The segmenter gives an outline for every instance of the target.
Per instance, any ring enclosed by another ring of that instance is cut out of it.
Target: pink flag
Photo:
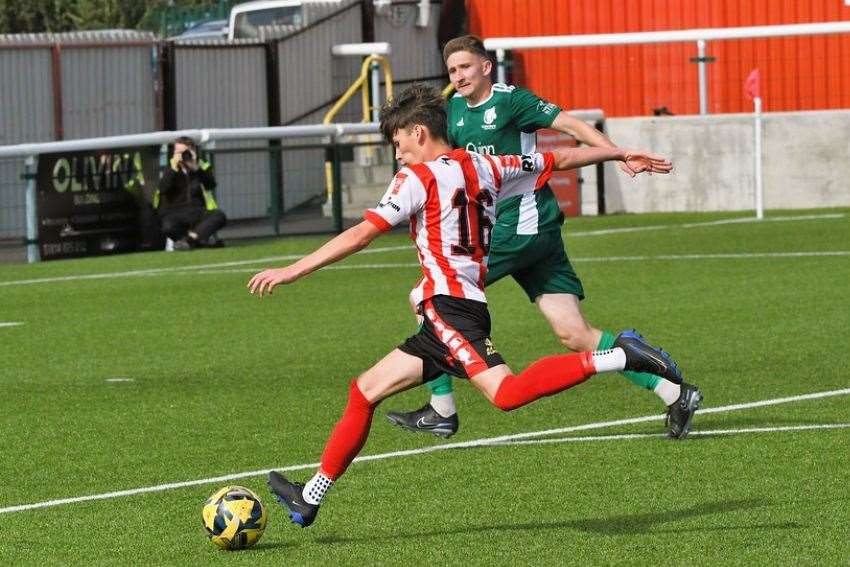
[[[746,95],[751,99],[758,98],[760,97],[760,76],[759,69],[753,69],[745,81],[744,86]]]

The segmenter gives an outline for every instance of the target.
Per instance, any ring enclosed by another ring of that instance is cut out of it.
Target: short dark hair
[[[408,129],[415,125],[421,125],[427,127],[432,137],[447,142],[447,119],[445,107],[445,101],[438,89],[421,83],[414,83],[391,101],[386,103],[381,109],[379,118],[381,131],[387,141],[391,143],[394,133],[401,129]]]
[[[186,146],[194,151],[197,151],[197,145],[194,139],[186,136],[182,136],[175,139],[174,144],[181,144]]]
[[[444,63],[454,53],[461,51],[466,51],[487,59],[490,58],[480,37],[473,35],[466,35],[452,39],[446,43],[443,49],[443,55]]]

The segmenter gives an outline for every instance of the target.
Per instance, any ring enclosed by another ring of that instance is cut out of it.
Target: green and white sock
[[[662,378],[659,382],[654,391],[664,402],[668,407],[677,401],[681,393],[681,386],[670,381]]]
[[[630,371],[625,371],[620,373],[636,385],[645,389],[653,391],[666,402],[665,396],[660,395],[657,389],[660,382],[670,382],[660,377],[649,373],[645,373]],[[607,331],[603,331],[597,350],[604,350],[612,348],[616,339],[615,335]]]
[[[432,393],[430,403],[434,410],[443,417],[450,417],[456,413],[456,407],[453,392],[452,378],[449,374],[444,374],[434,380],[428,382],[427,385]]]

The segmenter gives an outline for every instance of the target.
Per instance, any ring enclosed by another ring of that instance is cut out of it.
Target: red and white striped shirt
[[[395,176],[378,206],[365,212],[365,219],[384,232],[409,218],[411,236],[417,248],[423,277],[411,294],[415,305],[435,295],[446,295],[486,302],[484,287],[490,232],[495,220],[495,200],[522,194],[541,188],[551,176],[554,160],[551,153],[525,155],[491,156],[457,149],[435,160],[403,168]]]

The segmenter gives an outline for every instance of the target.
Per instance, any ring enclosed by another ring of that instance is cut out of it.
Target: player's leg
[[[393,424],[409,431],[427,433],[440,437],[448,438],[458,432],[459,422],[453,390],[452,376],[446,372],[436,378],[425,383],[431,393],[430,401],[419,409],[407,412],[391,411],[386,414],[387,419]],[[485,285],[488,286],[521,268],[519,261],[523,256],[521,247],[528,246],[527,238],[512,235],[499,240],[500,244],[492,248],[488,260],[488,268]],[[421,325],[421,315],[418,321]],[[412,307],[416,312],[416,306]]]
[[[617,339],[611,332],[597,330],[588,324],[580,309],[578,297],[568,294],[544,294],[537,297],[537,304],[555,333],[566,347],[575,351],[591,349],[602,351],[613,347]],[[668,433],[671,438],[682,439],[687,436],[692,419],[704,396],[697,387],[690,384],[678,384],[654,374],[627,370],[620,373],[634,384],[642,388],[653,391],[667,407],[667,423]]]
[[[553,232],[539,235],[538,250],[546,250],[546,255],[531,268],[514,276],[526,292],[535,302],[564,346],[574,351],[593,350],[606,350],[613,346],[617,338],[612,333],[594,328],[588,322],[580,309],[580,301],[583,297],[583,288],[567,256],[560,233]],[[683,386],[650,373],[630,371],[624,371],[623,375],[636,386],[653,391],[668,408],[668,432],[671,437],[680,439],[686,437],[693,416],[702,400],[702,395],[696,387],[687,384]]]
[[[604,351],[585,351],[578,353],[550,356],[538,360],[521,373],[514,375],[506,365],[490,368],[471,377],[471,382],[497,407],[505,411],[513,410],[544,397],[556,394],[583,382],[596,373],[626,370],[652,370],[663,374],[673,380],[681,381],[681,376],[675,363],[662,351],[653,348],[644,342],[636,343],[618,343],[614,348]]]
[[[270,488],[276,498],[288,511],[293,522],[305,527],[313,523],[325,494],[345,471],[362,448],[368,437],[374,409],[380,401],[393,394],[421,384],[423,368],[422,358],[395,349],[375,365],[350,383],[348,401],[342,416],[333,429],[324,449],[318,470],[306,484],[294,483],[275,471],[270,472],[268,480]]]

